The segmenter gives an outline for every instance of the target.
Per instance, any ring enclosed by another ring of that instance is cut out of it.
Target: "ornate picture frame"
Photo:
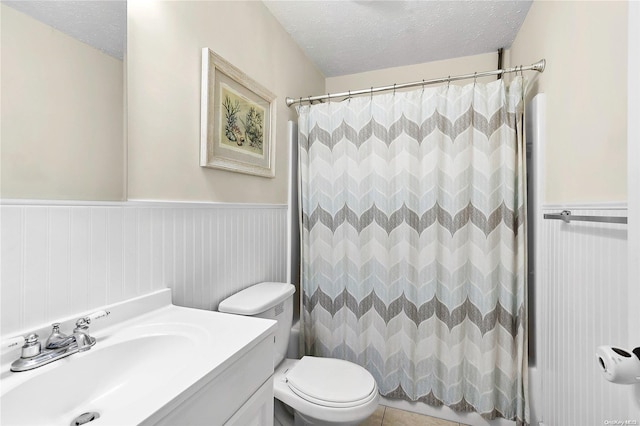
[[[275,141],[276,119],[275,95],[220,56],[207,48],[202,49],[201,132],[200,166],[272,178],[275,177]]]

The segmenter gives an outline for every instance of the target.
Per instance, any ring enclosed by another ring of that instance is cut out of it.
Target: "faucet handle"
[[[33,333],[26,336],[24,345],[22,347],[22,351],[21,358],[29,358],[40,354],[41,350],[41,345],[38,339],[39,335]]]
[[[101,310],[80,318],[76,322],[76,329],[87,330],[89,325],[93,321],[103,318],[106,318],[110,313],[111,311]]]
[[[6,351],[15,349],[20,346],[21,348],[21,358],[30,358],[37,355],[41,354],[41,345],[38,339],[38,335],[34,333],[24,336],[17,336],[13,338],[6,340],[2,342],[2,353],[3,355]]]
[[[38,340],[39,336],[33,332],[25,337],[25,345],[32,346],[38,342]]]
[[[22,346],[25,342],[25,337],[21,335],[2,341],[2,352],[4,355],[5,351],[9,351],[17,348]]]
[[[75,324],[76,328],[76,330],[78,329],[83,330],[87,330],[90,323],[91,322],[89,318],[87,317],[82,317],[78,319]]]
[[[31,352],[40,351],[38,338],[38,334],[32,333],[25,336],[18,336],[2,341],[1,346],[1,353],[4,354],[4,353],[17,348],[20,347],[22,348],[22,353],[25,354],[25,348],[27,355],[31,350]]]
[[[110,316],[110,311],[102,310],[101,311],[97,311],[85,317],[88,321],[89,322],[104,318],[106,318],[109,314]]]

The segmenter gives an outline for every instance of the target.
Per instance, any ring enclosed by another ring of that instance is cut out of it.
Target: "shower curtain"
[[[523,78],[517,76],[508,87],[502,79],[486,84],[450,85],[299,107],[300,187],[302,218],[302,334],[306,354],[344,359],[360,364],[373,373],[383,396],[452,407],[456,411],[476,411],[486,418],[502,417],[528,424],[525,253],[525,151],[522,132]]]

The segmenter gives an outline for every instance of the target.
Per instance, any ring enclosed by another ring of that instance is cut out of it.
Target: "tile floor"
[[[457,423],[411,412],[397,409],[380,405],[372,416],[371,416],[359,426],[465,426],[465,425]]]

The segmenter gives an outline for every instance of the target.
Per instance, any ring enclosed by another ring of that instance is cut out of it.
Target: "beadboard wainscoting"
[[[0,207],[2,240],[0,281],[1,333],[5,336],[92,308],[117,302],[163,288],[172,288],[173,304],[204,309],[217,309],[218,303],[226,297],[257,282],[287,280],[287,207],[283,205],[259,205],[199,203],[147,202],[102,203],[29,202],[5,201]]]
[[[602,345],[628,346],[627,298],[629,286],[627,282],[627,226],[623,224],[584,222],[564,223],[560,220],[543,219],[541,223],[541,246],[536,294],[538,326],[542,328],[538,351],[538,361],[542,376],[542,406],[540,420],[547,426],[584,425],[602,425],[608,422],[628,420],[630,386],[613,384],[605,380],[595,358],[596,347]],[[566,208],[575,215],[602,216],[627,216],[627,210],[623,207],[584,206],[543,207],[543,213],[558,213]]]

